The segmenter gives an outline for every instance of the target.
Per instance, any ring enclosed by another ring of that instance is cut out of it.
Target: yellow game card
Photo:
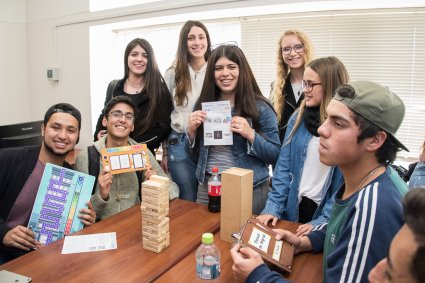
[[[122,147],[108,148],[104,148],[101,150],[103,167],[109,166],[111,174],[118,174],[128,172],[132,172],[146,169],[146,166],[149,164],[148,151],[146,144],[138,144],[136,145],[126,146]]]

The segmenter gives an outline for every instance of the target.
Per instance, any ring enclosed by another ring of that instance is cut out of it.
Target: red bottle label
[[[208,195],[211,196],[220,196],[221,194],[221,185],[209,185],[208,188]]]

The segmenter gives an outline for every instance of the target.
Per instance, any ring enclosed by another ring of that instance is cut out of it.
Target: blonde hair
[[[273,98],[273,103],[275,110],[277,114],[278,121],[282,120],[281,119],[281,115],[284,105],[284,95],[282,95],[282,92],[285,87],[286,80],[290,73],[290,68],[284,61],[281,49],[281,43],[284,37],[290,35],[295,35],[300,41],[304,47],[304,51],[302,56],[304,63],[304,70],[306,66],[314,57],[313,47],[310,40],[305,33],[301,31],[293,29],[291,29],[284,32],[279,39],[277,43],[277,58],[276,60],[277,64],[276,79],[273,86],[271,94]]]
[[[326,108],[330,102],[338,86],[349,82],[349,75],[343,63],[337,58],[333,56],[328,56],[330,57],[325,57],[314,60],[306,66],[310,68],[319,75],[323,89],[324,94],[322,100],[320,104],[320,125],[324,122],[326,118]],[[293,128],[289,136],[287,144],[289,143],[299,127],[303,118],[303,113],[305,109],[306,105],[305,100],[303,100],[300,107],[298,111],[298,115]]]

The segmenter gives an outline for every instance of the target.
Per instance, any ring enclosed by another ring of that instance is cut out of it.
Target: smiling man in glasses
[[[73,106],[66,103],[58,103],[49,108],[45,114],[43,123],[41,127],[42,137],[42,144],[33,146],[10,148],[0,150],[0,248],[0,263],[13,259],[35,248],[39,245],[35,239],[35,235],[27,226],[42,177],[46,163],[50,163],[69,168],[65,160],[66,155],[73,150],[79,138],[81,125],[81,113]],[[79,217],[84,225],[90,225],[95,222],[96,216],[91,204],[87,202],[88,208],[80,211]]]
[[[102,125],[107,128],[107,134],[79,154],[76,161],[75,168],[77,170],[97,177],[97,182],[95,182],[91,199],[97,215],[100,220],[104,219],[140,203],[141,199],[140,192],[141,181],[147,180],[153,175],[159,175],[167,177],[157,162],[153,154],[148,149],[148,154],[151,165],[147,170],[117,174],[112,175],[107,168],[103,168],[100,159],[100,153],[103,148],[112,148],[138,144],[128,136],[134,130],[134,126],[137,108],[131,99],[125,96],[121,95],[112,99],[104,108],[103,113]],[[170,200],[178,197],[179,191],[177,185],[171,181],[170,192]]]

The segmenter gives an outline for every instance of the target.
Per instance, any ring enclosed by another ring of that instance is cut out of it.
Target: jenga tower
[[[143,248],[154,252],[158,253],[170,245],[169,222],[168,214],[169,212],[169,190],[170,182],[168,178],[156,175],[152,175],[150,179],[142,183],[142,200],[141,204],[142,224]]]

